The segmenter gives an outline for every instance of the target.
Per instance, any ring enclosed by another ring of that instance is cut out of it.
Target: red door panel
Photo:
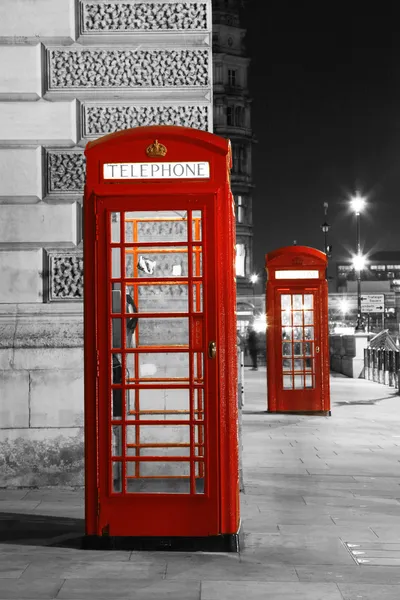
[[[99,497],[98,534],[107,533],[112,536],[180,536],[213,535],[219,532],[218,488],[217,484],[218,446],[217,361],[208,355],[208,344],[216,338],[214,251],[212,247],[214,227],[214,196],[199,196],[180,202],[181,210],[165,210],[164,206],[172,205],[172,198],[148,199],[111,199],[113,210],[108,210],[105,202],[98,202],[98,279],[99,409]]]
[[[321,348],[319,321],[320,309],[320,295],[318,288],[287,288],[281,289],[277,288],[275,298],[275,313],[277,321],[275,332],[275,357],[277,396],[277,410],[306,411],[313,411],[320,405],[321,387],[321,361],[320,346]]]

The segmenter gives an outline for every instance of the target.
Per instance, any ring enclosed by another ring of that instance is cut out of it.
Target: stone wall
[[[177,2],[173,0],[115,1],[61,0],[2,0],[0,28],[0,199],[0,271],[3,279],[0,288],[0,485],[79,485],[83,483],[83,327],[82,199],[85,176],[84,148],[87,141],[115,131],[142,125],[174,124],[212,131],[211,0]]]

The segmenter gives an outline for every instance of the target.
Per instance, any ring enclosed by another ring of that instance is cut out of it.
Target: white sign
[[[371,294],[367,295],[363,294],[365,295],[361,295],[361,312],[366,313],[384,313],[384,294]]]
[[[112,180],[119,179],[131,180],[138,179],[206,179],[210,177],[210,166],[208,162],[181,162],[173,163],[169,162],[149,163],[116,163],[104,164],[103,173],[104,179]]]
[[[280,270],[275,273],[276,279],[318,279],[319,275],[318,270]]]

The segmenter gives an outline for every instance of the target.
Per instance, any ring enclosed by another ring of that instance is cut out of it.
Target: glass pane
[[[291,307],[291,296],[289,295],[281,295],[281,308],[284,309],[290,309]]]
[[[113,482],[112,490],[114,493],[118,493],[122,492],[122,462],[118,462],[114,461],[116,462],[112,462],[112,466]]]
[[[127,478],[127,493],[155,493],[190,494],[190,477],[179,477],[174,478],[168,475],[167,477],[161,477],[151,478],[151,476],[140,477],[140,476]],[[174,463],[170,462],[165,465],[181,465],[185,463]],[[128,466],[130,471],[135,469],[129,464]],[[147,463],[147,465],[155,465],[160,463]],[[140,463],[141,467],[144,463]]]
[[[303,324],[303,313],[300,311],[297,311],[293,312],[293,325],[298,325],[302,326]]]
[[[193,276],[201,277],[203,273],[202,272],[202,248],[200,247],[194,247],[193,250],[193,272]]]
[[[313,369],[314,367],[314,363],[313,359],[309,358],[308,358],[306,359],[305,360],[305,370],[308,371]]]
[[[303,371],[304,369],[304,360],[300,359],[295,359],[294,362],[294,370],[297,371]]]
[[[137,461],[133,462],[127,462],[127,474],[130,478],[136,476],[135,462],[138,465],[140,474],[139,477],[159,478],[168,477],[176,477],[178,478],[190,476],[190,461],[167,461],[163,462],[159,461]],[[165,486],[165,491],[168,491],[168,479],[163,482]],[[158,491],[164,491],[162,488]]]
[[[134,398],[128,411],[127,418],[146,420],[164,420],[162,421],[175,420],[186,421],[190,419],[190,400],[189,389],[152,389],[147,387],[140,389],[130,391],[134,393]]]
[[[126,425],[126,456],[137,456],[137,451],[136,447],[137,445],[136,434],[139,429],[140,428],[136,428],[136,425]]]
[[[177,317],[175,318],[145,318],[138,320],[136,336],[138,347],[143,346],[188,346],[189,341],[188,324],[188,318],[183,318]]]
[[[295,344],[294,342],[294,356],[302,356],[303,352],[303,344],[301,343],[296,342]]]
[[[125,213],[125,242],[140,242],[187,241],[187,211],[137,211]]]
[[[112,278],[120,278],[121,276],[121,253],[120,248],[113,248],[111,249],[112,255]]]
[[[187,247],[168,247],[156,249],[150,248],[138,248],[134,249],[126,248],[125,267],[126,277],[133,277],[146,278],[150,277],[165,278],[188,277],[187,254]]]
[[[120,313],[121,311],[121,284],[114,283],[111,287],[111,297],[112,309],[112,313]]]
[[[283,326],[289,326],[292,324],[291,319],[291,312],[287,311],[282,311],[281,316],[281,322]]]
[[[293,389],[293,380],[292,375],[283,375],[283,389]]]
[[[204,400],[203,389],[195,389],[193,393],[194,393],[194,417],[196,420],[203,421],[204,419]]]
[[[203,310],[203,288],[202,283],[195,283],[193,286],[193,306],[192,310],[195,312],[202,312]]]
[[[189,356],[186,352],[172,353],[160,353],[156,352],[152,353],[139,352],[137,353],[127,353],[126,357],[127,375],[127,384],[137,382],[146,383],[146,379],[155,382],[162,381],[166,379],[171,380],[176,379],[187,382],[189,381]]]
[[[111,242],[114,243],[120,243],[120,213],[113,212],[110,216],[111,218]]]
[[[193,356],[193,372],[194,382],[198,384],[199,384],[203,383],[204,379],[204,357],[202,353],[195,353]]]
[[[112,384],[122,384],[122,355],[119,353],[113,353],[111,357]]]
[[[117,457],[121,456],[122,450],[122,427],[119,425],[115,426],[112,426],[112,456]]]
[[[304,354],[307,356],[311,356],[312,354],[312,345],[314,345],[310,342],[305,342],[304,345]]]
[[[295,375],[294,378],[294,385],[295,389],[303,389],[304,387],[304,379],[303,375]]]
[[[292,354],[292,344],[290,343],[283,343],[282,346],[282,355],[285,356],[291,356]]]
[[[293,308],[299,310],[303,308],[302,295],[300,294],[294,294],[293,297]]]
[[[313,379],[312,375],[306,375],[305,378],[305,387],[308,388],[312,388],[313,386]]]
[[[305,327],[304,330],[304,339],[307,340],[314,339],[314,327]]]
[[[188,298],[188,285],[183,283],[176,284],[171,282],[162,283],[142,285],[142,284],[135,285],[138,300],[137,305],[137,309],[141,312],[157,313],[164,312],[182,312],[186,313],[189,311]],[[126,287],[132,294],[133,286],[130,285]]]
[[[121,348],[122,344],[121,329],[121,319],[117,319],[113,318],[112,320],[111,318],[112,326],[112,348]]]
[[[304,314],[304,324],[307,325],[313,324],[313,318],[314,312],[312,311],[305,311]]]
[[[202,230],[201,215],[201,211],[193,211],[192,214],[192,229],[193,227],[192,236],[192,240],[195,241],[201,241],[202,239]]]
[[[291,340],[292,338],[292,328],[290,327],[284,327],[282,330],[282,339],[285,340]]]
[[[282,362],[282,367],[283,371],[292,371],[292,361],[289,359],[284,359]]]
[[[303,329],[300,327],[295,327],[293,331],[294,333],[294,340],[302,340],[303,338]]]
[[[203,462],[197,462],[194,464],[195,470],[195,493],[198,494],[203,494],[205,493],[205,489],[204,482],[205,484],[204,476],[204,472],[205,468]]]
[[[312,309],[313,307],[313,295],[311,294],[305,294],[304,297],[304,308],[307,309]]]

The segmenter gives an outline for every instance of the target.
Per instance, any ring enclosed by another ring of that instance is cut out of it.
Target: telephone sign
[[[372,294],[367,295],[361,295],[361,313],[384,313],[384,305],[385,303],[384,294]]]

